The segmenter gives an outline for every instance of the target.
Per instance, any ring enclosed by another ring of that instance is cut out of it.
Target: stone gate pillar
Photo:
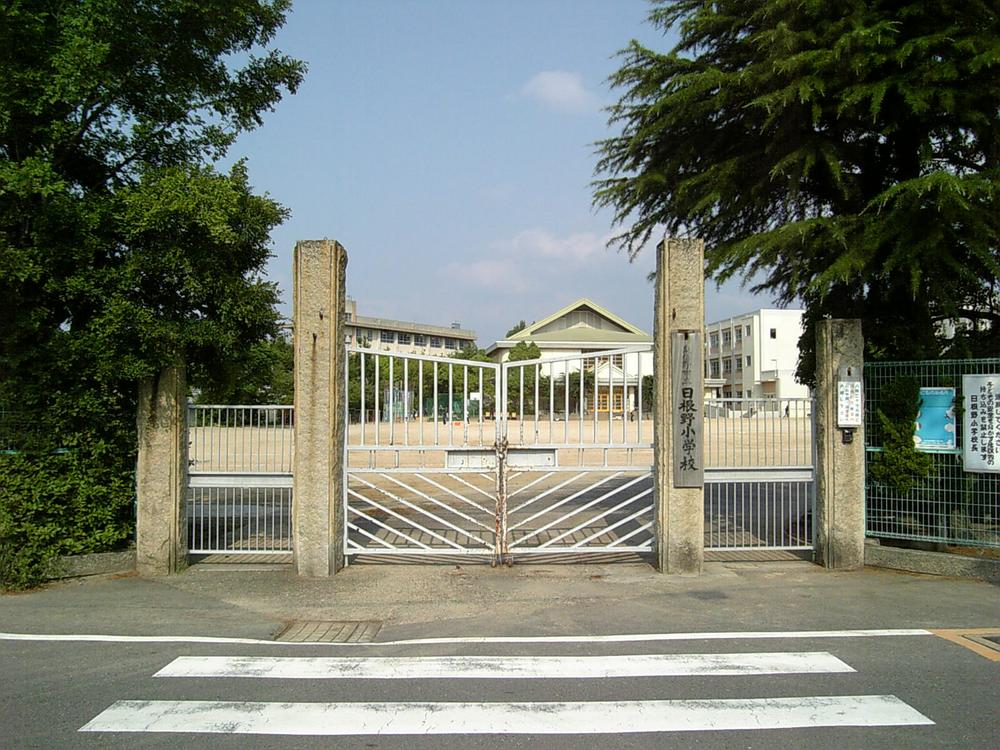
[[[701,572],[704,556],[704,488],[697,476],[704,470],[700,439],[691,455],[697,454],[695,464],[679,473],[674,450],[680,427],[675,422],[681,410],[677,402],[687,390],[693,391],[695,427],[699,435],[703,429],[703,350],[699,343],[704,330],[704,242],[700,240],[666,239],[658,246],[654,322],[654,456],[653,479],[656,520],[656,547],[658,568],[661,572],[673,574],[697,574]],[[696,383],[686,384],[683,390],[675,380],[674,364],[681,361],[681,353],[675,350],[675,344],[691,348],[684,356],[697,356],[692,364],[696,375]]]
[[[860,320],[819,320],[816,329],[816,393],[817,489],[815,527],[817,560],[830,569],[855,569],[864,566],[865,459],[863,413],[858,427],[847,430],[839,425],[854,418],[847,413],[851,404],[838,402],[853,397],[849,383],[860,383],[863,365],[863,340]],[[861,390],[859,384],[853,394],[857,396]]]
[[[343,567],[345,403],[344,362],[346,296],[345,291],[347,252],[338,242],[329,240],[298,241],[294,255],[294,360],[295,450],[293,468],[293,541],[296,570],[301,576],[328,577]]]
[[[139,386],[137,418],[138,451],[136,469],[136,571],[143,576],[157,576],[175,573],[186,567],[188,549],[186,511],[188,439],[186,422],[187,410],[185,368],[181,365],[164,368],[156,377],[141,382]]]

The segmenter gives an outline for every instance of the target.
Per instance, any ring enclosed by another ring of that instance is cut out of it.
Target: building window
[[[382,330],[380,334],[380,341],[383,343],[393,343],[395,340],[395,332],[392,331]]]
[[[752,392],[751,390],[747,390],[746,392],[745,390],[745,395],[747,398],[751,398],[752,396]]]
[[[742,341],[743,334],[743,330],[742,326],[737,326],[734,331],[734,340],[738,343]]]
[[[401,332],[397,334],[397,342],[400,344],[409,345],[411,342],[411,334]]]
[[[710,333],[710,344],[712,348],[718,348],[719,342],[719,338],[718,333]]]
[[[731,331],[727,330],[722,332],[722,343],[723,347],[728,347],[731,343]]]
[[[723,363],[723,374],[727,374],[731,373],[732,369],[732,361],[729,359],[724,359],[722,365]]]
[[[622,370],[624,361],[624,354],[616,354],[611,356],[611,362],[612,366]]]
[[[710,367],[711,377],[716,378],[720,377],[720,364],[718,360],[714,360],[710,362]]]
[[[451,349],[455,349],[457,348],[455,339],[451,338],[445,338],[445,348]]]
[[[430,346],[436,348],[442,348],[442,339],[439,337],[430,337]]]
[[[776,339],[777,337],[777,331],[775,328],[771,328],[769,334],[771,339]]]
[[[751,355],[747,355],[745,358],[745,363],[747,367],[751,366]]]
[[[738,357],[736,360],[736,369],[738,372],[742,372],[743,368],[743,359]]]
[[[745,329],[745,335],[748,337],[752,336],[751,335],[751,326],[746,324]]]
[[[414,340],[413,342],[415,346],[426,346],[427,338],[425,335],[415,334],[413,338]]]

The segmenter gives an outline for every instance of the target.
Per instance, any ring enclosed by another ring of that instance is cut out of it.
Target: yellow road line
[[[988,646],[976,638],[987,635],[1000,635],[1000,628],[992,628],[952,629],[929,629],[933,634],[966,648],[983,657],[992,661],[1000,662],[1000,644],[994,647]]]

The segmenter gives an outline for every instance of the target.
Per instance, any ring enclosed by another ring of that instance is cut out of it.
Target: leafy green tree
[[[622,52],[622,66],[610,79],[622,92],[609,117],[620,132],[599,144],[595,204],[611,208],[623,230],[616,240],[633,258],[654,234],[693,235],[705,238],[707,271],[718,280],[739,276],[781,303],[805,302],[808,323],[827,315],[862,318],[870,356],[927,357],[941,352],[936,326],[945,319],[998,322],[1000,203],[1000,16],[995,3],[977,0],[962,4],[898,1],[742,0],[658,0],[649,17],[658,29],[676,31],[679,40],[670,52],[657,52],[634,41]],[[962,346],[996,348],[996,335],[962,337]],[[808,325],[800,373],[811,373],[812,327]]]
[[[47,546],[30,542],[32,551],[87,551],[115,545],[131,533],[131,473],[134,467],[136,384],[175,362],[187,363],[199,386],[209,386],[255,343],[277,335],[274,286],[262,280],[271,230],[286,212],[268,197],[253,194],[242,162],[223,175],[207,165],[224,155],[240,133],[257,126],[286,91],[295,91],[304,73],[303,64],[267,47],[284,20],[288,0],[149,0],[129,4],[104,0],[37,0],[4,4],[0,14],[0,294],[0,405],[15,405],[30,416],[32,432],[14,437],[21,455],[0,465],[0,484],[20,488],[0,501],[0,558],[24,572],[32,563],[9,551],[40,537],[28,528],[46,528]],[[35,469],[44,482],[20,482],[20,476]],[[28,576],[0,571],[4,580],[26,581],[38,572]],[[52,459],[54,448],[70,452],[73,460]],[[34,522],[30,510],[41,508],[47,520]],[[70,497],[90,499],[68,512]]]
[[[204,404],[276,404],[291,405],[294,400],[294,353],[292,343],[282,336],[274,336],[255,343],[229,361],[218,367],[214,377],[196,378],[200,382],[206,382],[205,387],[199,390],[196,402]]]
[[[525,329],[528,325],[524,319],[521,319],[509,329],[507,331],[505,334],[505,338],[508,338],[513,335]]]
[[[508,357],[508,361],[520,361],[531,360],[540,358],[541,354],[539,347],[536,343],[528,341],[523,341],[516,344],[510,351]]]

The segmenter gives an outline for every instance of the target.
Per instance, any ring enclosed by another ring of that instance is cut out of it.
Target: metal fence
[[[957,420],[956,448],[928,451],[931,461],[929,476],[911,476],[911,488],[907,491],[877,482],[866,471],[866,532],[868,536],[961,546],[1000,547],[1000,474],[965,472],[962,458],[963,436],[961,414],[964,403],[962,375],[999,373],[1000,358],[980,359],[866,363],[864,371],[866,410],[866,470],[883,448],[883,428],[877,414],[886,385],[898,377],[914,377],[920,386],[955,388]]]
[[[189,552],[197,554],[286,554],[291,551],[292,465],[294,446],[294,411],[291,405],[191,405],[188,411],[189,460],[187,513]]]
[[[813,548],[813,515],[815,496],[815,442],[814,401],[809,398],[711,399],[705,401],[705,549],[721,551],[809,550]]]

